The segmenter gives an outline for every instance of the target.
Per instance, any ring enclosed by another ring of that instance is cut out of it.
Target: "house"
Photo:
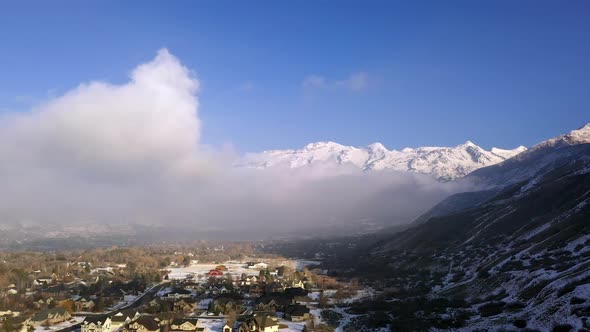
[[[81,325],[81,332],[110,332],[111,328],[111,319],[106,316],[87,316],[84,320]]]
[[[87,299],[82,297],[74,301],[74,307],[75,311],[79,311],[90,312],[94,310],[95,305],[94,301],[90,300]]]
[[[250,285],[255,284],[259,281],[258,280],[257,276],[245,276],[247,277],[243,280],[242,281],[242,285]]]
[[[211,301],[209,305],[209,311],[214,312],[220,312],[226,314],[231,311],[240,312],[244,309],[242,304],[243,298],[238,295],[227,295],[223,295],[219,296]]]
[[[248,268],[251,269],[263,270],[268,268],[268,264],[262,262],[258,262],[260,263],[250,264],[249,263]]]
[[[173,311],[187,313],[195,311],[197,307],[197,303],[195,300],[187,298],[182,298],[176,301],[175,300],[173,307]]]
[[[155,316],[140,316],[135,320],[127,324],[123,325],[122,332],[160,332],[160,322]]]
[[[100,297],[104,297],[107,301],[114,302],[123,301],[124,299],[125,294],[120,288],[114,287],[110,287],[105,289],[97,295],[100,295]]]
[[[55,273],[51,274],[39,274],[36,278],[37,283],[40,285],[47,285],[53,283],[54,280],[58,278],[57,277]]]
[[[304,282],[302,280],[298,280],[298,281],[293,280],[290,287],[293,288],[302,288],[304,289],[305,287]]]
[[[277,318],[271,315],[267,315],[255,314],[253,317],[245,319],[245,320],[238,324],[238,332],[279,332],[279,323]]]
[[[263,332],[278,332],[279,328],[279,323],[277,318],[273,316],[267,315],[254,315],[254,320],[255,320],[258,327],[258,331]]]
[[[113,330],[117,330],[122,326],[136,319],[140,316],[139,312],[132,310],[122,310],[124,311],[120,311],[116,312],[110,316],[111,322],[111,327]]]
[[[46,309],[48,306],[44,299],[40,299],[34,302],[33,303],[34,307],[39,310],[42,309]]]
[[[69,294],[70,294],[70,292],[66,285],[62,283],[48,287],[41,291],[41,295],[44,297],[56,297],[58,298],[63,297]]]
[[[209,292],[214,295],[223,294],[229,293],[230,292],[225,286],[221,285],[222,286],[213,286],[209,288]]]
[[[165,295],[161,296],[161,298],[174,299],[187,298],[191,298],[192,296],[192,292],[183,288],[174,288],[162,293]]]
[[[284,310],[285,318],[294,322],[299,322],[308,320],[311,318],[310,313],[310,309],[303,305],[295,304],[291,305],[286,306]]]
[[[262,287],[258,285],[253,285],[255,286],[250,287],[248,291],[248,292],[251,297],[258,296],[264,294],[264,287]]]
[[[72,317],[67,310],[60,307],[55,307],[57,308],[48,309],[40,312],[35,315],[26,322],[26,324],[31,326],[36,327],[44,325],[51,325],[63,322],[68,320]]]
[[[255,311],[270,312],[283,311],[284,308],[290,304],[292,304],[292,298],[280,293],[275,294],[266,294],[258,298],[255,302]]]
[[[0,311],[0,322],[4,322],[5,321],[9,318],[17,317],[20,316],[20,313],[21,312],[8,310],[9,311]]]
[[[270,293],[277,293],[282,292],[285,290],[285,286],[281,283],[276,281],[272,283],[265,286],[265,292]]]
[[[169,331],[171,332],[178,331],[204,331],[204,329],[203,328],[199,326],[199,324],[198,320],[194,319],[180,318],[174,318],[170,323],[170,327]]]
[[[9,284],[5,292],[5,294],[10,295],[16,295],[18,292],[17,287],[13,284]],[[0,293],[1,295],[1,291]]]
[[[204,289],[203,288],[200,283],[194,282],[184,282],[182,285],[183,288],[191,290],[196,290],[194,291],[200,292]]]
[[[167,300],[164,300],[160,298],[155,298],[149,302],[148,301],[147,307],[153,310],[160,310],[165,307],[165,308],[169,309],[170,308],[169,303]]]
[[[12,310],[4,311],[0,310],[0,330],[5,331],[12,331],[16,332],[17,331],[28,332],[33,328],[24,324],[27,318],[17,311],[10,311]]]

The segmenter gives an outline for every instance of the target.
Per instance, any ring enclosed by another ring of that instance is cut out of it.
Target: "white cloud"
[[[145,166],[178,170],[191,163],[199,142],[200,124],[197,115],[198,102],[196,96],[199,84],[190,72],[173,56],[164,49],[159,51],[155,59],[134,69],[129,82],[123,85],[114,85],[103,82],[84,83],[63,95],[38,106],[27,114],[13,114],[8,127],[5,123],[0,137],[14,141],[18,145],[26,146],[29,154],[40,165],[71,168],[86,167],[117,172],[132,172],[136,168]],[[12,147],[1,146],[6,150]]]
[[[352,91],[361,91],[367,89],[369,86],[369,77],[368,73],[364,72],[358,72],[353,74],[349,77],[345,79],[341,80],[329,80],[323,76],[317,75],[310,75],[305,78],[302,84],[302,87],[307,90],[331,89],[336,90],[336,89]]]
[[[253,91],[256,87],[256,86],[253,82],[247,81],[249,82],[245,82],[238,87],[238,91],[244,92],[248,92]]]
[[[223,230],[263,229],[270,232],[316,226],[333,219],[342,224],[357,220],[394,214],[400,217],[394,221],[406,221],[455,189],[419,175],[386,172],[367,174],[351,169],[343,169],[336,175],[329,168],[263,171],[231,168],[232,152],[208,149],[199,143],[201,127],[198,115],[198,98],[199,80],[164,48],[154,59],[132,70],[129,82],[119,85],[96,81],[82,84],[60,96],[52,98],[26,113],[7,113],[0,117],[0,223],[27,220],[46,222],[154,222],[162,224],[186,224]],[[353,75],[347,80],[332,82],[316,77],[308,81],[310,87],[341,86],[351,90],[366,88],[366,76]]]
[[[323,88],[327,86],[327,83],[325,78],[321,76],[317,75],[311,75],[307,77],[306,77],[303,82],[302,84],[303,88],[308,89],[314,89]]]
[[[343,85],[345,87],[350,90],[354,91],[358,91],[366,89],[369,85],[369,77],[367,73],[365,72],[360,72],[352,75],[347,79],[346,80],[337,82],[337,84]]]

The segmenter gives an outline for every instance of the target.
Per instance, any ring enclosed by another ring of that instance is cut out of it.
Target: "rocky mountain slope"
[[[302,149],[294,150],[277,150],[267,151],[247,155],[243,160],[236,164],[236,166],[253,168],[286,167],[295,168],[313,165],[352,165],[366,171],[387,169],[430,174],[441,180],[452,180],[463,176],[477,169],[502,162],[526,150],[523,146],[510,150],[494,148],[488,151],[467,140],[466,143],[453,147],[436,147],[406,148],[400,151],[394,150],[389,150],[379,143],[375,143],[363,148],[342,145],[332,142],[321,142],[309,144]]]
[[[483,190],[476,192],[469,192],[452,195],[435,206],[425,214],[418,218],[417,223],[423,222],[433,217],[454,213],[468,207],[473,207],[493,197],[505,187],[521,181],[528,181],[532,187],[541,175],[565,165],[578,158],[584,158],[584,144],[590,143],[590,123],[580,128],[563,135],[542,142],[506,161],[487,167],[476,170],[460,180],[479,185]]]
[[[541,143],[512,159],[474,172],[467,177],[487,185],[487,191],[455,195],[444,201],[418,220],[415,225],[382,241],[370,249],[368,255],[374,264],[387,266],[393,274],[388,286],[401,288],[426,287],[429,297],[464,300],[459,307],[447,308],[447,316],[462,313],[461,327],[467,330],[480,329],[513,329],[525,327],[546,330],[557,327],[581,329],[590,327],[590,208],[590,124],[569,133]]]
[[[580,151],[568,148],[589,143],[590,143],[590,123],[582,127],[566,134],[542,142],[510,159],[492,166],[480,169],[475,171],[468,176],[469,180],[482,184],[489,187],[503,187],[542,174],[560,166],[580,156]]]

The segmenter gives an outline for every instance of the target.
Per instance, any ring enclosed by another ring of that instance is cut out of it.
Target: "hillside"
[[[578,328],[587,327],[585,321],[590,315],[590,303],[585,302],[590,293],[590,144],[542,144],[537,148],[502,164],[477,171],[470,176],[484,178],[496,190],[456,195],[444,201],[416,222],[414,227],[394,235],[371,248],[368,255],[373,264],[385,265],[396,275],[389,286],[411,289],[418,284],[428,288],[430,296],[466,300],[465,309],[473,315],[466,323],[469,328],[514,328],[516,324],[547,330],[560,322]],[[511,178],[503,172],[510,172]]]

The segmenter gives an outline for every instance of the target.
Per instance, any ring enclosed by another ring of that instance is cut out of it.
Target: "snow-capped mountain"
[[[589,123],[579,128],[574,130],[573,130],[566,134],[562,135],[556,137],[542,142],[534,146],[530,149],[533,151],[546,147],[553,147],[570,146],[580,144],[590,143],[590,123]]]
[[[566,134],[555,137],[541,142],[515,157],[490,167],[479,169],[468,175],[472,181],[489,186],[505,186],[522,181],[534,175],[538,175],[551,170],[564,163],[568,163],[573,158],[587,158],[586,151],[590,142],[590,123],[578,129],[573,130]]]
[[[509,150],[494,148],[488,151],[467,140],[466,143],[453,147],[432,147],[406,148],[400,151],[396,150],[389,150],[380,143],[374,143],[363,148],[342,145],[332,142],[319,142],[309,144],[302,149],[294,150],[273,150],[260,153],[249,154],[235,166],[254,168],[267,168],[280,166],[294,168],[320,164],[328,166],[343,165],[353,165],[365,171],[374,170],[392,170],[413,172],[432,175],[441,180],[449,180],[462,177],[474,170],[499,163],[527,150],[524,146]]]

